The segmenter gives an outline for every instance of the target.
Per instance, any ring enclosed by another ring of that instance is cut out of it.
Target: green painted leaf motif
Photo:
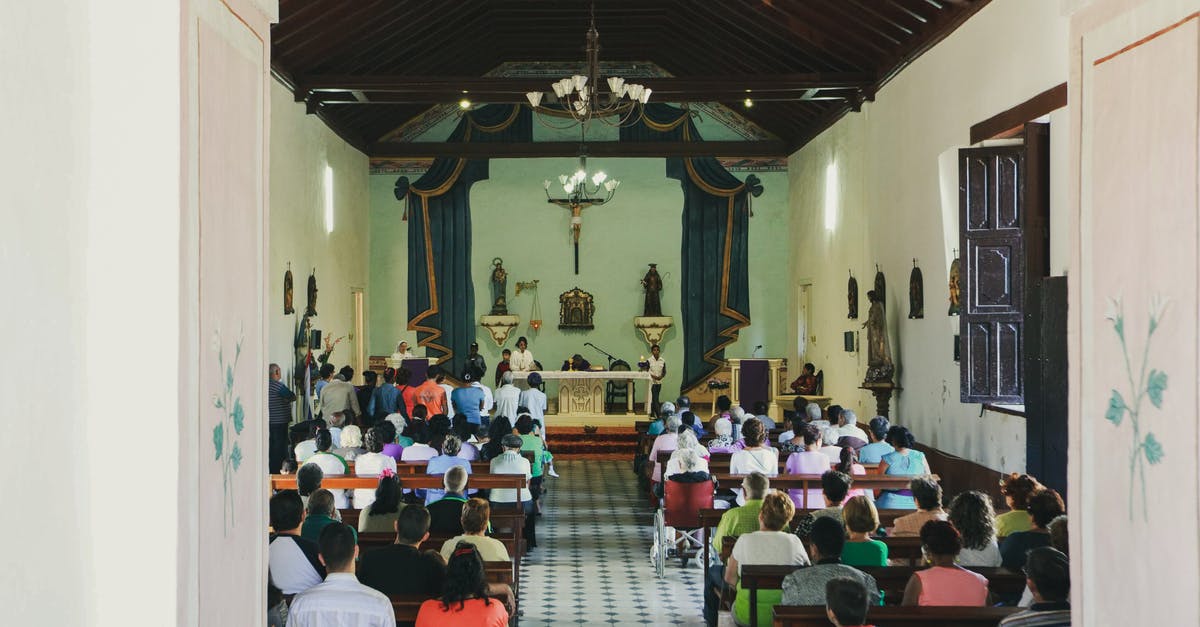
[[[233,386],[233,373],[232,366],[226,366],[226,388],[230,390]]]
[[[1114,389],[1110,399],[1108,409],[1104,417],[1118,427],[1121,424],[1126,407],[1124,400],[1118,391]]]
[[[1147,393],[1153,405],[1157,408],[1161,408],[1163,397],[1163,392],[1167,387],[1168,377],[1166,373],[1155,370],[1151,370],[1147,383]]]
[[[219,460],[221,457],[223,449],[223,445],[224,435],[223,424],[218,424],[214,427],[213,434],[213,441],[215,449],[215,455],[214,459]]]
[[[242,454],[239,443],[238,445],[236,442],[232,450],[230,460],[234,470],[236,471],[240,466],[242,459]]]
[[[1151,465],[1158,464],[1164,456],[1163,448],[1152,433],[1147,433],[1143,444],[1143,448],[1147,460]]]
[[[235,400],[231,416],[232,414],[233,425],[236,433],[240,434],[244,427],[244,410],[241,402],[240,397]]]

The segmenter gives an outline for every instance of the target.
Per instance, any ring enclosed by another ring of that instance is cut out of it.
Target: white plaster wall
[[[886,274],[889,332],[901,392],[892,407],[892,419],[911,428],[920,441],[1000,471],[1024,470],[1024,419],[989,413],[980,418],[980,406],[959,403],[959,366],[952,358],[952,343],[959,321],[946,315],[948,267],[957,244],[957,149],[969,144],[969,127],[1067,80],[1067,22],[1057,4],[1040,0],[994,1],[895,78],[859,113],[851,113],[789,159],[790,193],[792,210],[791,307],[796,312],[796,286],[811,282],[810,333],[817,338],[806,356],[826,372],[826,392],[867,419],[874,414],[874,397],[858,389],[865,372],[865,353],[843,353],[842,332],[860,329],[868,308],[866,297],[878,265]],[[925,319],[909,321],[907,290],[914,257],[922,268],[925,290]],[[1066,196],[1058,190],[1067,175],[1064,150],[1052,149],[1052,224],[1059,224]],[[827,231],[824,218],[826,167],[833,160],[838,164],[836,227]],[[1057,274],[1067,270],[1067,232],[1057,228],[1051,235],[1052,268]],[[849,269],[859,282],[860,318],[846,319],[846,285]],[[793,324],[789,330],[790,357],[797,358],[798,332]],[[1052,139],[1065,140],[1065,123],[1052,130]]]
[[[347,336],[335,350],[331,361],[340,367],[350,362],[352,351],[353,310],[351,288],[367,288],[368,226],[368,157],[344,142],[316,116],[306,115],[304,104],[293,102],[292,94],[276,81],[271,84],[270,190],[269,285],[267,312],[269,331],[268,360],[280,364],[288,381],[294,364],[293,337],[305,310],[307,278],[315,266],[318,288],[317,317],[313,318],[313,327],[335,337]],[[327,234],[325,224],[324,167],[328,163],[334,170],[334,230]],[[283,278],[289,261],[293,272],[295,315],[283,315]]]

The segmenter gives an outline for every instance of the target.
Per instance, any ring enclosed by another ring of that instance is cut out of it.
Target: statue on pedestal
[[[886,316],[882,297],[876,291],[872,290],[866,294],[870,303],[868,319],[862,326],[867,329],[868,339],[868,368],[865,383],[880,382],[890,382],[894,373],[894,365],[891,358],[886,328]]]
[[[656,269],[657,264],[651,263],[648,271],[641,281],[645,292],[644,310],[643,317],[662,317],[660,293],[663,287],[662,279]]]
[[[497,257],[493,259],[493,269],[491,277],[491,287],[493,300],[493,304],[490,315],[507,315],[506,295],[507,273],[502,264],[502,259]]]

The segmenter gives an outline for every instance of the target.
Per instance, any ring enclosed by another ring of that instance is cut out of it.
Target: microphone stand
[[[607,357],[610,364],[618,359],[609,353],[589,342],[585,342],[584,345],[590,347],[599,352],[603,354]]]

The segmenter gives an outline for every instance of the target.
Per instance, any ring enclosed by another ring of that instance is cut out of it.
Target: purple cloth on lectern
[[[426,381],[429,363],[426,359],[404,359],[401,366],[408,369],[411,374],[407,385],[415,386],[423,384]]]
[[[741,360],[741,368],[739,398],[739,404],[748,414],[752,412],[755,403],[759,401],[769,402],[769,364],[767,360],[745,360]]]

